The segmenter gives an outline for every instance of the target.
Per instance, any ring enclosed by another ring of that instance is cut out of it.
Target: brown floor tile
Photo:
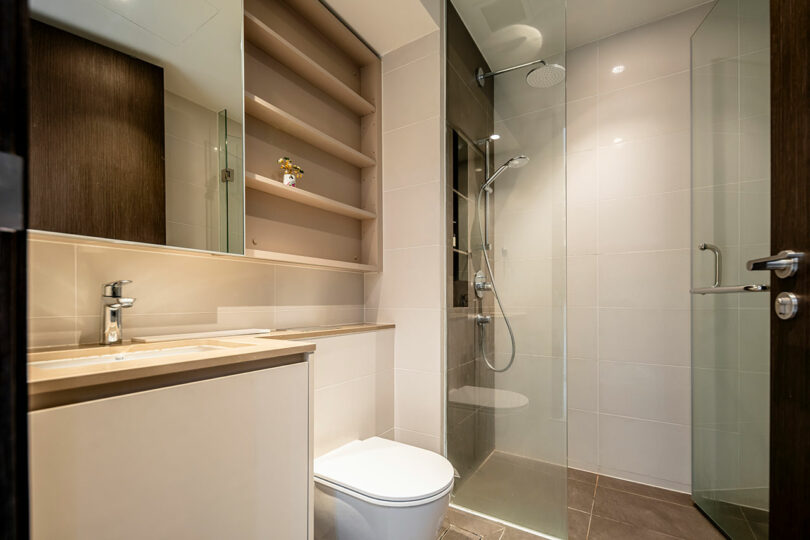
[[[442,540],[480,540],[483,538],[481,536],[472,532],[461,529],[455,526],[451,525],[440,538]]]
[[[615,521],[597,516],[592,516],[588,540],[673,540],[672,536],[628,524]]]
[[[673,491],[638,483],[631,482],[611,477],[599,475],[598,486],[622,491],[688,506],[692,506],[692,500],[690,494]]]
[[[568,480],[567,487],[567,506],[572,509],[590,513],[593,506],[594,496],[596,487],[595,485],[575,480]]]
[[[507,527],[504,532],[500,540],[540,540],[542,537],[517,529],[509,527]]]
[[[590,524],[590,513],[582,512],[568,508],[567,516],[568,532],[568,540],[587,540],[588,528]]]
[[[748,507],[742,507],[741,510],[744,516],[749,522],[756,523],[763,523],[767,524],[769,521],[769,512],[764,510],[757,509]]]
[[[570,480],[575,480],[592,484],[596,484],[597,476],[595,473],[584,471],[578,469],[568,468],[567,471],[567,478]]]
[[[723,536],[695,507],[682,505],[598,486],[593,511],[594,515],[657,532],[691,540],[707,540],[714,539],[723,540]]]
[[[444,526],[448,528],[453,527],[477,534],[487,540],[498,540],[502,534],[504,526],[498,523],[453,508],[449,508],[445,516]]]
[[[769,540],[769,527],[767,523],[748,522],[751,528],[753,533],[756,540]]]

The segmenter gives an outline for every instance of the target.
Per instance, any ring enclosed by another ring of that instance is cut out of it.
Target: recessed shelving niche
[[[364,272],[380,270],[381,262],[381,72],[380,59],[318,0],[244,0],[246,137],[245,142],[246,183],[246,255],[264,259]],[[286,156],[306,171],[296,187],[284,186],[277,159]]]

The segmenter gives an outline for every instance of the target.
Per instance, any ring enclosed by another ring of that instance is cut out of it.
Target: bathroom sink
[[[168,347],[156,349],[125,351],[106,354],[92,355],[31,362],[30,365],[43,369],[51,369],[84,366],[106,363],[121,362],[194,354],[204,353],[229,348],[224,346],[206,344],[202,345],[195,345]]]

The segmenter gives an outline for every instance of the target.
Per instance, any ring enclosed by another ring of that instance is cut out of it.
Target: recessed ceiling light
[[[490,140],[494,140],[493,141],[501,139],[499,134],[493,134],[490,136]]]
[[[625,66],[623,65],[617,65],[612,68],[612,72],[615,74],[619,74],[623,72],[625,70]]]
[[[623,142],[623,139],[618,137],[613,139],[613,143],[617,144]]]

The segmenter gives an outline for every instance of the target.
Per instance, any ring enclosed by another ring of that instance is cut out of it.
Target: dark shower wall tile
[[[469,408],[448,405],[447,435],[448,445],[448,457],[462,478],[457,483],[463,481],[476,466],[475,451],[475,411]]]
[[[480,66],[488,71],[489,67],[452,4],[447,2],[447,75],[446,80],[447,102],[447,116],[448,122],[474,141],[491,134],[494,123],[494,87],[491,83],[481,89],[475,80],[475,70]]]
[[[476,413],[476,429],[475,448],[476,462],[481,463],[492,453],[495,447],[495,420],[494,415],[490,412],[478,409]]]

